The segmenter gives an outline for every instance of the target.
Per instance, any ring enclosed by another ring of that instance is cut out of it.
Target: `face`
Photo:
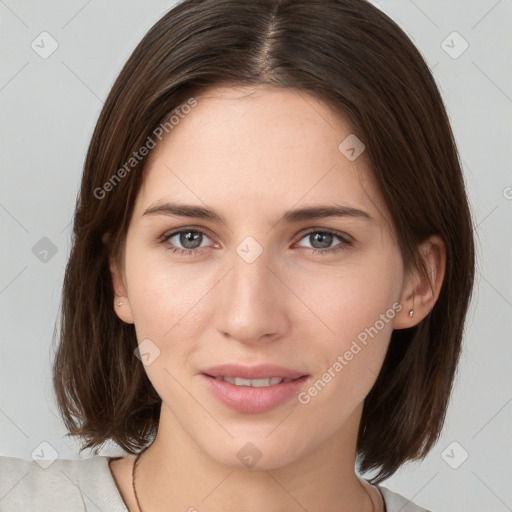
[[[117,297],[124,295],[125,305],[115,310],[124,321],[134,323],[142,353],[147,353],[145,371],[163,402],[162,417],[170,431],[183,433],[213,459],[241,468],[238,452],[250,441],[261,455],[259,467],[280,467],[335,439],[360,409],[380,370],[399,311],[404,284],[403,263],[393,237],[387,209],[375,186],[364,152],[356,159],[341,143],[352,133],[350,125],[313,97],[291,90],[242,88],[215,88],[196,98],[197,103],[150,154],[127,235],[123,262],[112,266]],[[319,208],[339,208],[338,212],[315,211]]]

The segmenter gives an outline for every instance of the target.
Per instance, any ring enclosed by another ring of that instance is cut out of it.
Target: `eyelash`
[[[326,229],[313,229],[305,233],[303,233],[299,241],[310,235],[319,233],[325,235],[331,235],[340,239],[341,243],[336,246],[330,248],[320,249],[310,248],[311,252],[315,254],[319,254],[323,255],[336,253],[343,250],[353,245],[353,241],[339,232]],[[184,233],[196,233],[208,237],[208,234],[204,231],[198,228],[181,228],[181,229],[166,233],[160,238],[161,243],[167,244],[172,237]],[[173,254],[177,253],[181,255],[192,256],[198,255],[202,252],[202,248],[190,249],[182,249],[178,247],[167,247]]]

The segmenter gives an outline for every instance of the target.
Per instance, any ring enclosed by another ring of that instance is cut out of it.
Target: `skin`
[[[265,87],[214,88],[196,98],[198,103],[150,153],[145,178],[137,198],[121,262],[111,261],[116,313],[124,322],[134,323],[139,343],[148,337],[161,353],[145,370],[163,403],[156,442],[142,455],[137,470],[137,491],[143,510],[254,511],[360,511],[384,510],[377,489],[358,480],[354,470],[357,434],[364,400],[375,381],[384,359],[392,330],[410,327],[424,319],[437,300],[445,270],[445,248],[439,237],[433,237],[420,247],[428,266],[434,291],[419,272],[406,275],[386,205],[375,185],[364,152],[352,163],[337,147],[352,131],[351,126],[318,100],[302,92]],[[304,406],[295,398],[265,413],[250,414],[233,411],[218,401],[202,383],[201,370],[225,362],[253,365],[268,362],[309,373],[311,386],[347,350],[360,332],[371,326],[398,301],[404,306],[326,386]],[[342,204],[367,212],[373,220],[356,217],[328,217],[294,223],[277,222],[286,210],[316,205]],[[160,214],[143,215],[148,208],[168,201],[213,208],[225,218],[225,223]],[[138,511],[131,485],[132,456],[111,460],[110,468],[129,511]],[[195,256],[173,253],[170,248],[184,248],[185,239],[175,236],[162,242],[162,236],[176,228],[203,229],[194,247],[202,248]],[[264,251],[250,264],[239,255],[235,248],[250,235]],[[249,441],[263,454],[255,466],[247,469],[236,456],[238,451]],[[308,230],[336,230],[353,241],[349,246],[336,236],[323,244]],[[320,254],[311,252],[337,246],[343,248],[336,253]],[[408,317],[414,300],[414,317]]]

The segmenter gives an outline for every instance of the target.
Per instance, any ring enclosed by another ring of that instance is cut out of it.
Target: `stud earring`
[[[120,302],[116,305],[119,307],[121,307],[123,304],[123,302]]]

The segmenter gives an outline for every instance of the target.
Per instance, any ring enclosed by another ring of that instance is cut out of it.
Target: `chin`
[[[235,437],[226,443],[217,443],[212,451],[212,445],[203,448],[208,455],[219,463],[235,469],[246,469],[254,471],[274,470],[289,465],[296,461],[302,456],[306,446],[303,437],[299,445],[299,441],[295,442],[289,436],[285,439],[281,436],[275,435],[274,439],[268,438],[266,433],[260,431],[258,434]],[[300,450],[296,449],[298,445],[302,446]]]

